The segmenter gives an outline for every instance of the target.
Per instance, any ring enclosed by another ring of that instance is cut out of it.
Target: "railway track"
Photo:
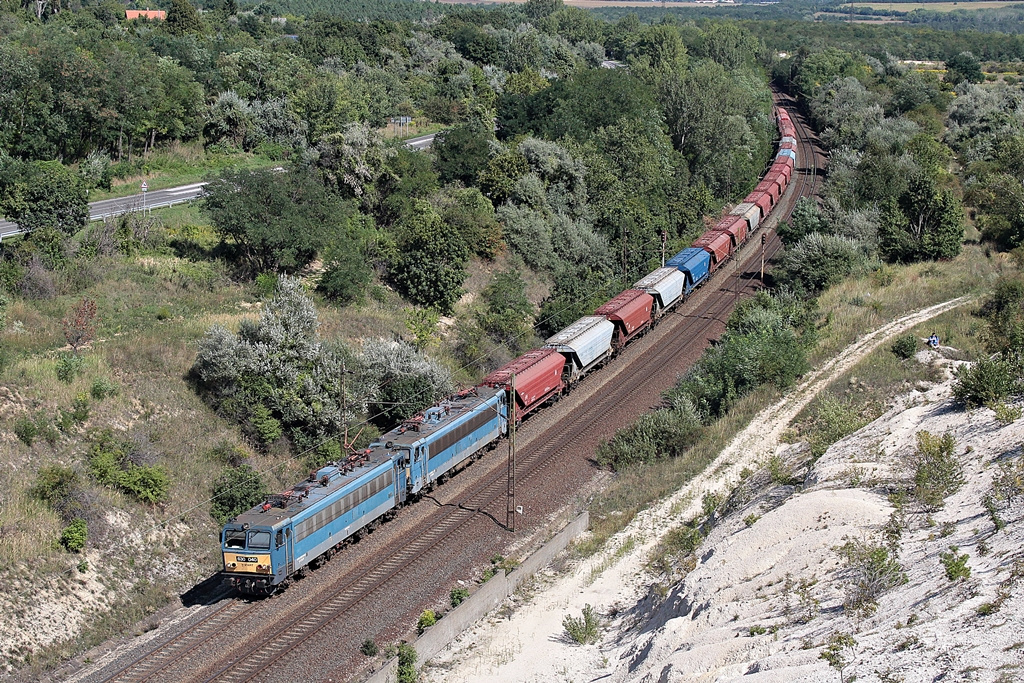
[[[210,675],[199,680],[228,682],[253,680],[280,663],[293,649],[318,635],[363,600],[369,600],[393,578],[425,554],[442,548],[444,542],[493,506],[495,514],[503,513],[506,493],[506,475],[502,466],[496,466],[466,495],[458,506],[444,506],[432,516],[429,525],[415,529],[397,542],[399,550],[381,563],[358,575],[330,596],[316,609],[260,638],[260,644],[237,651]],[[552,435],[539,444],[532,440],[517,463],[516,479],[520,485],[528,484],[562,462],[562,456],[574,443],[575,435],[602,422],[611,407],[629,401],[675,355],[701,337],[717,322],[722,321],[732,309],[739,294],[751,286],[750,274],[759,269],[760,255],[753,247],[756,240],[750,240],[744,252],[746,258],[722,284],[722,296],[706,296],[697,308],[682,315],[674,313],[671,320],[660,323],[668,332],[662,336],[674,341],[650,346],[631,359],[630,367],[638,366],[642,371],[627,373],[624,367],[620,373],[628,375],[596,401],[585,404],[567,420],[560,420],[558,428],[545,432]],[[775,235],[765,255],[773,256],[782,246]]]
[[[187,680],[220,681],[248,681],[266,676],[290,653],[325,631],[359,604],[372,599],[397,576],[431,553],[442,552],[446,543],[466,527],[488,513],[491,506],[502,505],[496,513],[504,514],[506,475],[504,463],[493,466],[461,498],[459,505],[444,505],[393,542],[398,549],[377,562],[372,556],[355,565],[326,595],[318,595],[311,609],[293,609],[290,616],[276,618],[271,626],[230,642],[212,666],[192,671]],[[733,271],[718,283],[719,292],[706,294],[693,308],[675,313],[655,329],[662,343],[628,347],[614,372],[619,381],[603,380],[614,387],[559,421],[558,425],[527,442],[517,463],[517,481],[523,486],[564,463],[564,455],[574,444],[576,435],[602,423],[614,406],[631,401],[667,361],[679,354],[726,317],[742,293],[756,288],[752,275],[760,269],[760,251],[754,247],[759,238],[753,236],[736,256]],[[178,671],[168,671],[190,655],[213,652],[225,637],[225,628],[262,604],[234,599],[213,610],[190,627],[103,680],[125,683],[133,681],[169,680]],[[772,217],[773,221],[789,219],[799,197],[814,195],[824,163],[814,145],[806,123],[786,96],[776,93],[776,102],[790,108],[798,134],[798,164],[788,191]],[[775,232],[768,232],[765,255],[768,260],[783,247]]]

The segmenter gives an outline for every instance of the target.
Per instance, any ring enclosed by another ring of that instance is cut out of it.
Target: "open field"
[[[984,0],[975,2],[941,2],[931,3],[909,2],[855,2],[845,6],[862,7],[878,9],[904,11],[908,12],[920,9],[941,12],[949,12],[955,10],[976,10],[1005,8],[1022,3],[1003,0]]]

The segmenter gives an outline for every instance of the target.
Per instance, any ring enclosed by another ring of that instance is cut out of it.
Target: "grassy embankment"
[[[818,342],[809,354],[812,365],[819,366],[862,335],[909,312],[963,295],[988,292],[999,275],[1015,267],[1004,254],[987,255],[984,246],[966,245],[961,255],[951,262],[892,266],[848,280],[824,292],[818,299],[820,317]],[[590,505],[592,535],[577,550],[584,555],[595,551],[612,535],[622,529],[640,511],[673,492],[704,470],[726,444],[763,409],[779,399],[779,391],[764,387],[740,399],[725,416],[706,428],[696,444],[682,457],[645,464],[621,471],[607,488],[594,498]],[[931,370],[915,362],[896,359],[887,343],[831,385],[829,395],[841,405],[823,420],[817,420],[821,397],[797,418],[806,422],[803,438],[817,440],[817,447],[825,446],[879,412],[881,406],[919,380],[935,380]],[[982,323],[972,316],[969,304],[944,314],[912,332],[923,337],[935,330],[946,344],[961,348],[969,355],[979,352]]]
[[[48,599],[98,587],[104,599],[76,608],[89,611],[85,628],[70,641],[7,653],[13,662],[41,671],[134,625],[147,614],[218,569],[216,526],[209,513],[210,486],[226,463],[212,449],[226,443],[243,449],[256,469],[266,472],[271,489],[282,490],[306,473],[303,465],[291,456],[284,443],[261,455],[247,446],[234,425],[219,417],[196,395],[186,379],[200,338],[215,323],[235,330],[244,318],[257,316],[261,297],[254,287],[234,280],[228,266],[213,255],[217,239],[197,205],[185,204],[152,212],[163,244],[136,255],[76,259],[56,279],[57,296],[48,300],[13,299],[0,339],[0,430],[3,446],[0,450],[0,581],[11,587],[10,604],[34,605],[42,591]],[[172,485],[166,502],[147,506],[94,481],[88,471],[87,454],[97,432],[107,427],[129,435],[140,445],[140,457],[167,470]],[[342,308],[317,300],[322,336],[358,344],[365,338],[409,336],[404,324],[408,305],[384,285],[375,282],[362,302]],[[78,471],[90,539],[84,554],[66,552],[57,542],[66,521],[30,492],[41,468],[55,464]],[[95,341],[82,351],[84,369],[70,384],[57,381],[58,358],[67,348],[60,322],[83,296],[96,301],[99,316]],[[458,310],[463,311],[506,261],[500,257],[495,263],[471,263],[466,297]],[[530,300],[538,301],[547,292],[543,277],[525,273]],[[451,365],[461,380],[471,379],[457,368],[444,341],[440,340],[430,350]],[[90,394],[97,379],[112,382],[117,394],[99,399]],[[83,396],[89,406],[84,420],[62,419]],[[37,428],[31,444],[15,435],[27,421]],[[142,554],[153,561],[136,562]]]

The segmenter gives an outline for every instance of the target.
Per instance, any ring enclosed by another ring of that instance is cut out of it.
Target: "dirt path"
[[[740,479],[740,472],[775,453],[781,435],[793,419],[824,388],[881,345],[921,323],[969,302],[971,297],[961,297],[913,312],[866,334],[806,377],[802,383],[778,402],[762,411],[717,457],[705,472],[655,507],[642,512],[599,553],[541,587],[506,620],[485,622],[461,636],[451,649],[438,656],[426,673],[427,681],[535,681],[597,679],[611,674],[616,660],[598,648],[568,648],[562,641],[562,618],[567,612],[577,615],[587,603],[605,612],[635,604],[650,591],[650,576],[643,570],[650,553],[668,530],[699,513],[702,495],[709,492],[728,492]]]

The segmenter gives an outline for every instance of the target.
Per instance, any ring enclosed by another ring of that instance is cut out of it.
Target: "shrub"
[[[838,632],[832,634],[825,649],[821,653],[819,657],[827,662],[829,666],[837,670],[840,674],[840,679],[841,683],[845,683],[844,670],[852,661],[852,657],[857,644],[854,638],[850,634]]]
[[[69,384],[82,372],[84,366],[84,362],[81,356],[73,353],[62,352],[58,354],[56,368],[56,375],[59,380],[64,383]]]
[[[838,282],[864,263],[864,258],[853,241],[839,236],[811,233],[804,237],[790,249],[785,252],[778,275],[780,282],[812,293],[821,291]]]
[[[676,402],[677,407],[644,414],[634,424],[619,430],[611,440],[600,445],[595,456],[599,465],[619,471],[628,466],[640,463],[651,462],[677,456],[692,444],[703,430],[701,420],[690,402],[685,399]]]
[[[941,553],[940,560],[944,568],[945,574],[950,581],[955,581],[969,578],[971,574],[971,570],[967,563],[969,556],[965,553],[961,555],[956,552],[960,549],[955,545],[950,547],[950,551]]]
[[[417,652],[412,646],[406,643],[402,643],[398,648],[398,668],[397,673],[398,683],[415,683],[417,679],[417,673],[415,665],[417,658]]]
[[[366,387],[346,386],[349,410],[343,414],[338,388],[343,369],[358,370],[359,363],[343,345],[321,341],[317,331],[319,324],[315,307],[298,279],[281,276],[275,297],[265,305],[258,321],[244,321],[236,335],[220,326],[213,326],[199,343],[199,351],[191,371],[192,378],[206,400],[219,412],[242,423],[254,441],[266,445],[285,435],[302,451],[341,433],[345,424],[363,404]],[[358,383],[363,381],[359,372]]]
[[[26,299],[35,300],[46,300],[53,299],[57,294],[52,272],[46,268],[39,256],[33,256],[26,269],[19,284],[21,293]]]
[[[136,453],[138,446],[130,440],[118,436],[109,428],[99,433],[94,439],[87,456],[90,473],[99,483],[122,491],[132,496],[141,502],[152,504],[166,499],[170,486],[170,480],[165,470],[159,466],[137,465],[131,459]]]
[[[775,484],[787,484],[790,480],[790,472],[788,467],[784,460],[779,455],[775,454],[768,459],[766,468],[768,472],[770,481]]]
[[[902,359],[909,359],[915,354],[918,344],[917,338],[913,334],[908,334],[899,337],[894,341],[891,347],[891,351],[898,357]]]
[[[577,643],[583,645],[595,643],[599,640],[599,620],[593,607],[588,604],[583,608],[581,617],[577,618],[567,614],[563,618],[562,624],[568,638]]]
[[[211,515],[220,525],[261,502],[266,495],[267,488],[262,475],[247,464],[243,464],[237,467],[225,467],[212,487]]]
[[[73,400],[70,415],[73,421],[77,423],[83,423],[88,419],[90,412],[90,407],[88,394],[84,393],[78,393]]]
[[[35,421],[27,417],[22,417],[15,421],[13,430],[18,439],[28,446],[32,446],[39,433],[39,429]]]
[[[222,441],[207,452],[207,457],[212,461],[232,467],[236,468],[243,464],[248,459],[248,454],[242,448],[227,441]]]
[[[1019,364],[1010,359],[998,358],[982,359],[968,366],[961,366],[956,373],[956,380],[953,386],[953,396],[970,408],[1001,403],[1009,396],[1019,390],[1020,384]]]
[[[61,546],[70,552],[79,552],[85,548],[87,540],[87,525],[84,519],[77,518],[61,531],[60,542]]]
[[[362,361],[366,370],[364,380],[369,382],[373,388],[368,407],[371,422],[382,429],[388,428],[396,422],[408,418],[450,391],[453,385],[450,372],[436,361],[427,357],[405,342],[379,340],[364,344]]]
[[[877,599],[885,592],[907,581],[907,577],[895,554],[886,546],[864,541],[849,540],[842,546],[835,549],[847,566],[846,598],[843,607],[859,614],[872,614],[877,606]]]
[[[759,386],[771,385],[784,390],[808,369],[804,346],[814,338],[808,329],[813,329],[811,309],[788,292],[774,295],[760,294],[737,307],[727,324],[727,329],[716,346],[706,349],[699,360],[666,395],[673,403],[686,396],[704,420],[720,417],[738,399]]]
[[[276,273],[270,272],[265,272],[257,275],[254,281],[254,289],[257,295],[262,299],[270,299],[274,294],[278,285],[278,277]]]
[[[807,438],[811,448],[812,457],[817,458],[824,454],[829,446],[864,426],[870,420],[860,414],[849,401],[836,396],[830,392],[825,392],[818,399],[816,403],[816,412],[808,432]]]
[[[427,609],[421,614],[418,620],[417,629],[419,634],[422,635],[426,629],[436,624],[437,619],[435,613],[431,610]]]
[[[467,588],[461,587],[456,587],[451,590],[450,597],[451,606],[456,607],[466,600],[470,594]]]
[[[261,404],[257,404],[252,409],[249,415],[249,423],[252,432],[263,446],[271,444],[281,438],[283,431],[280,421],[274,418],[269,408]]]
[[[360,648],[360,652],[367,657],[373,657],[377,655],[379,651],[379,648],[373,639],[367,638],[362,644]]]
[[[990,406],[994,413],[996,420],[1003,425],[1009,425],[1022,417],[1022,411],[1020,408],[1003,403],[1000,403]]]
[[[317,290],[329,299],[339,304],[346,304],[360,299],[371,280],[371,267],[355,243],[348,243],[344,249],[338,248],[332,249],[326,261],[324,270],[317,285]]]
[[[165,500],[168,496],[170,485],[170,480],[165,470],[158,466],[130,466],[119,478],[118,484],[121,489],[133,496],[141,502],[152,504]]]
[[[78,474],[70,468],[54,465],[41,468],[35,481],[29,492],[33,497],[44,502],[53,510],[59,511],[63,506],[79,483]]]
[[[752,637],[764,634],[768,632],[768,628],[762,625],[753,625],[749,627],[748,634]]]
[[[917,434],[917,449],[911,457],[914,485],[913,496],[928,509],[936,510],[942,507],[946,498],[960,489],[964,482],[962,466],[954,454],[955,441],[952,435],[948,433],[938,438],[926,431],[922,431]]]
[[[94,400],[100,400],[117,395],[119,390],[117,385],[109,379],[101,376],[94,379],[90,389],[90,394]]]

